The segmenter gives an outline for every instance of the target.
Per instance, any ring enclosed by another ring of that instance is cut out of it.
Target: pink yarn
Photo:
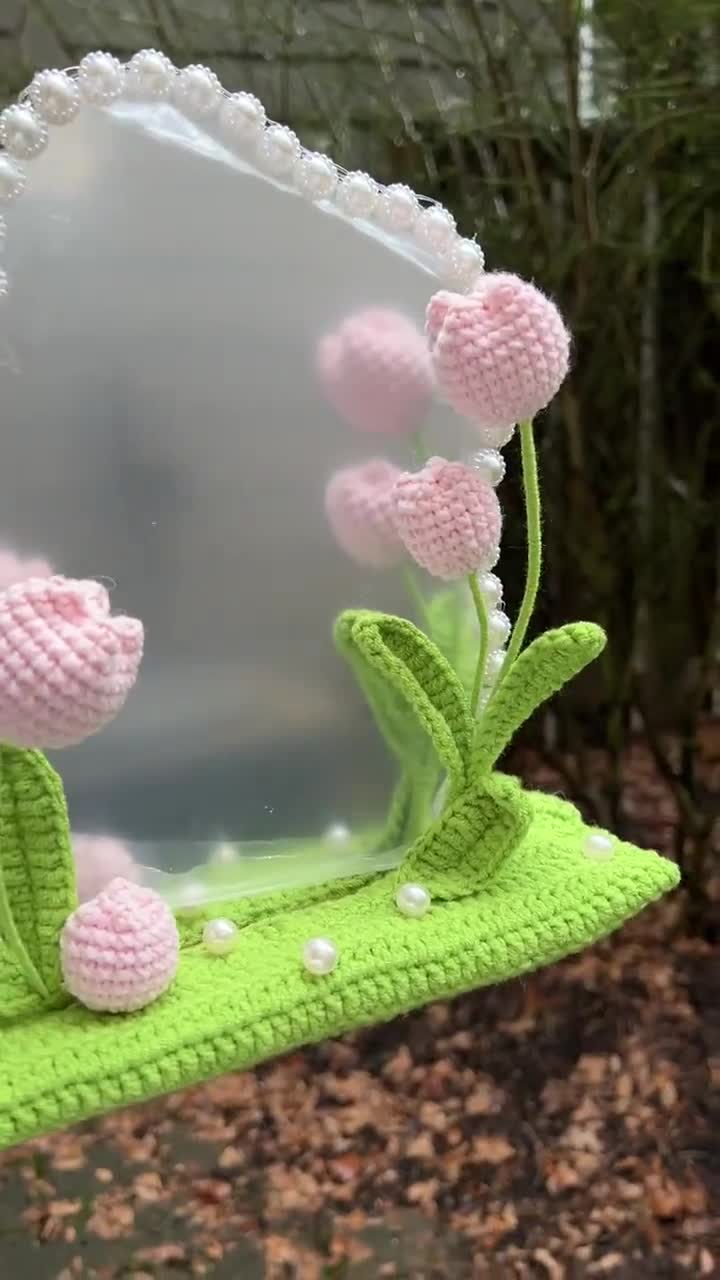
[[[497,560],[501,529],[501,512],[495,491],[476,471],[461,463],[434,457],[417,473],[404,473],[397,481],[394,491],[396,529],[407,550],[419,564],[434,576],[453,581],[474,571],[492,568]]]
[[[96,896],[115,878],[120,877],[129,882],[137,882],[140,872],[129,848],[119,839],[109,836],[96,836],[72,833],[72,845],[75,862],[77,891],[79,901],[84,902]]]
[[[325,393],[340,416],[354,428],[371,433],[400,434],[418,430],[428,410],[433,395],[433,377],[426,341],[413,322],[407,317],[391,310],[369,309],[352,315],[345,320],[337,332],[323,339],[317,348],[317,367]]]
[[[404,547],[396,531],[393,490],[396,481],[401,475],[400,469],[384,459],[373,459],[367,463],[338,471],[331,479],[326,489],[325,504],[327,517],[339,546],[360,565],[386,569],[397,564],[405,557]]]
[[[17,556],[12,550],[5,548],[0,548],[0,591],[4,591],[8,587],[31,578],[49,578],[54,572],[52,566],[42,558],[33,558],[23,559]]]
[[[151,890],[115,877],[101,894],[79,906],[67,919],[60,938],[62,972],[67,991],[90,1010],[112,1012],[127,1012],[143,1008],[166,991],[176,974],[179,954],[178,930],[172,912],[162,898]]]
[[[142,656],[143,626],[138,620],[123,616],[111,617],[109,597],[105,587],[96,582],[53,577],[46,579],[31,579],[15,585],[0,593],[0,740],[21,747],[57,748],[77,743],[106,726],[120,711],[135,681]]]
[[[509,273],[489,273],[481,276],[468,296],[441,291],[432,298],[426,312],[426,328],[438,387],[448,402],[460,413],[482,428],[503,432],[517,423],[531,418],[552,399],[567,374],[571,338],[555,305],[534,286]]]

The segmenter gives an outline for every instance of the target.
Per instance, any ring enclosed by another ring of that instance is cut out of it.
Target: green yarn
[[[41,753],[0,745],[0,934],[5,940],[3,972],[10,960],[10,995],[13,1009],[26,992],[11,975],[15,965],[24,976],[28,987],[44,1001],[60,992],[61,980],[57,938],[63,922],[75,904],[74,867],[70,850],[67,817],[62,784]],[[7,1008],[6,999],[0,999],[0,1019]]]
[[[610,859],[595,861],[584,849],[589,829],[571,803],[523,789],[518,780],[491,771],[517,726],[603,648],[604,634],[591,624],[577,623],[542,636],[522,653],[496,691],[480,723],[474,721],[468,695],[470,633],[454,592],[430,603],[440,648],[408,621],[364,610],[343,613],[335,626],[336,645],[355,673],[401,772],[386,826],[367,837],[385,847],[408,846],[397,870],[178,912],[181,958],[177,979],[168,993],[142,1011],[125,1015],[95,1014],[67,1000],[60,985],[58,939],[75,898],[72,856],[61,784],[40,754],[5,748],[0,751],[0,873],[11,918],[33,972],[18,954],[12,929],[5,928],[0,961],[0,1146],[232,1070],[250,1067],[267,1057],[407,1011],[424,1003],[516,976],[590,945],[679,882],[678,867],[657,855],[614,840]],[[303,943],[316,935],[329,936],[339,949],[339,965],[328,977],[311,978],[301,962]],[[226,957],[211,956],[201,942],[204,921],[219,914],[232,918],[241,930],[237,948]],[[432,908],[421,920],[405,918],[394,903],[398,886],[408,880],[421,883],[432,893]],[[442,771],[448,776],[448,798],[434,816],[433,803]]]
[[[460,680],[436,646],[408,620],[365,610],[341,613],[335,628],[336,644],[350,664],[369,701],[379,727],[390,748],[404,766],[416,759],[423,761],[423,733],[429,737],[440,761],[458,790],[464,785],[473,740],[474,724]]]
[[[470,699],[470,708],[473,715],[477,714],[480,691],[488,657],[489,639],[488,613],[486,604],[478,583],[476,574],[470,574],[468,581],[476,612],[479,626],[479,641],[477,658]]]
[[[108,1109],[183,1087],[223,1072],[250,1067],[270,1056],[400,1014],[427,1002],[516,976],[580,949],[616,928],[623,920],[678,883],[677,868],[666,860],[618,841],[610,862],[593,862],[583,854],[584,827],[574,807],[548,797],[529,794],[533,822],[483,890],[452,901],[437,901],[422,920],[405,919],[394,906],[395,874],[384,875],[313,902],[288,900],[281,911],[265,915],[258,903],[222,906],[243,928],[238,948],[226,958],[209,956],[201,945],[184,945],[177,982],[163,998],[139,1013],[117,1016],[92,1014],[76,1005],[18,1020],[0,1033],[0,1145],[5,1146]],[[341,957],[336,972],[323,979],[309,978],[300,961],[303,941],[317,933],[333,938]]]
[[[515,779],[496,774],[478,780],[451,802],[430,829],[412,846],[395,875],[397,885],[409,881],[422,883],[431,893],[433,899],[452,900],[477,893],[493,879],[504,860],[524,837],[529,829],[531,814],[528,798]]]
[[[519,728],[536,710],[601,653],[606,643],[605,633],[595,623],[577,622],[545,633],[534,641],[521,653],[492,696],[479,728],[474,765],[482,771],[492,768]]]

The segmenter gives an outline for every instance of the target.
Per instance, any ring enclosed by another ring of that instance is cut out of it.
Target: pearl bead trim
[[[17,159],[30,160],[45,148],[54,128],[70,122],[82,109],[102,107],[120,98],[170,101],[192,120],[216,121],[224,142],[230,149],[253,154],[258,165],[270,178],[298,192],[308,201],[329,205],[350,221],[359,221],[416,244],[426,257],[443,285],[467,292],[485,267],[480,245],[459,235],[453,216],[438,203],[419,196],[404,184],[379,185],[366,173],[345,170],[325,156],[303,148],[292,130],[267,118],[261,102],[251,93],[226,91],[210,68],[194,65],[177,69],[162,52],[145,48],[124,64],[112,55],[101,51],[87,54],[78,67],[39,72],[15,104],[3,111],[0,134],[5,151],[0,151],[0,204],[22,195],[26,177]]]

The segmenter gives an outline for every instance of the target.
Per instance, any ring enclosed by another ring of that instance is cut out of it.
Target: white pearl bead
[[[411,883],[405,883],[397,889],[395,901],[400,912],[407,917],[420,918],[426,914],[431,904],[431,895],[422,885]]]
[[[175,105],[187,115],[196,119],[208,118],[218,107],[222,90],[218,77],[208,68],[200,65],[192,64],[180,70],[173,83],[172,94]]]
[[[435,205],[422,210],[416,222],[414,234],[417,242],[437,252],[446,252],[456,238],[456,225],[455,220],[449,212],[441,206]]]
[[[485,481],[493,487],[497,487],[504,478],[506,469],[505,461],[501,453],[495,449],[482,448],[473,454],[471,461],[472,468],[482,476]]]
[[[103,52],[93,52],[85,56],[79,64],[77,82],[81,96],[87,102],[93,105],[104,105],[119,97],[125,85],[125,69],[122,63],[113,55]]]
[[[276,177],[287,176],[293,169],[300,155],[300,145],[296,135],[290,129],[280,125],[271,125],[265,132],[260,145],[260,154],[263,165],[267,172]]]
[[[218,956],[224,956],[230,953],[236,946],[239,938],[239,931],[235,923],[226,918],[219,917],[208,920],[203,929],[203,942],[207,950],[212,954]]]
[[[491,651],[495,651],[505,645],[510,635],[511,629],[511,623],[509,617],[501,610],[495,609],[490,612],[488,619],[488,637],[489,647]]]
[[[379,186],[366,174],[360,171],[347,173],[340,182],[337,192],[336,201],[338,208],[351,217],[368,218],[374,211],[380,197]]]
[[[325,838],[331,841],[341,843],[349,839],[351,833],[349,828],[345,823],[337,822],[329,826],[325,833]]]
[[[330,940],[322,937],[318,937],[308,940],[304,945],[302,955],[305,969],[314,976],[326,976],[334,970],[338,962],[339,957],[337,948]]]
[[[22,104],[14,104],[5,109],[0,115],[0,143],[15,157],[21,159],[29,159],[41,153],[47,145],[49,134],[47,123],[36,114],[29,106]]]
[[[80,94],[76,82],[64,71],[54,69],[41,72],[34,77],[29,90],[29,96],[37,113],[50,124],[61,125],[70,122],[76,115],[80,106]]]
[[[394,184],[386,188],[381,198],[378,212],[380,220],[383,226],[392,231],[407,231],[412,229],[420,214],[420,205],[414,192],[407,186],[400,184]]]
[[[296,169],[296,184],[299,191],[309,199],[322,200],[331,198],[338,183],[338,175],[334,163],[327,157],[318,153],[303,153]]]
[[[446,273],[449,280],[460,287],[469,287],[477,276],[481,274],[484,268],[484,255],[482,249],[475,241],[463,239],[455,243],[448,255],[445,267]]]
[[[6,221],[4,217],[0,216],[0,252],[2,252],[7,233],[7,225]]]
[[[9,154],[0,154],[0,203],[10,203],[20,195],[25,187],[26,179],[24,171]]]
[[[5,298],[9,291],[9,284],[7,275],[4,271],[0,270],[0,299]]]
[[[127,88],[133,96],[153,100],[163,100],[169,98],[176,75],[176,70],[169,58],[157,50],[147,49],[138,52],[131,59],[127,69]]]
[[[259,99],[250,93],[239,92],[230,95],[222,101],[220,108],[220,123],[225,137],[231,142],[247,144],[258,139],[265,128],[266,120],[265,110]]]
[[[502,670],[506,655],[504,649],[497,649],[488,654],[484,675],[484,680],[486,685],[491,685],[496,682]]]
[[[608,836],[598,831],[588,833],[584,843],[584,851],[586,856],[595,860],[606,860],[612,857],[614,852],[614,847],[613,840]]]

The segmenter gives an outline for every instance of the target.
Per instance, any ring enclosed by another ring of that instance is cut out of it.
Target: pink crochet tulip
[[[469,296],[442,291],[433,296],[426,312],[426,328],[438,388],[454,409],[484,430],[486,444],[505,443],[508,429],[518,422],[530,419],[552,399],[567,374],[571,338],[555,305],[534,286],[509,273],[489,273],[480,277]]]
[[[426,341],[413,322],[402,314],[390,310],[368,309],[350,316],[335,333],[323,339],[318,345],[317,366],[324,391],[340,416],[352,427],[371,433],[390,434],[410,433],[419,429],[429,408],[433,392],[433,377]]]
[[[16,584],[0,594],[0,740],[19,747],[57,748],[77,743],[106,726],[120,711],[135,681],[142,656],[143,630],[141,622],[125,616],[111,617],[108,592],[100,583],[56,578],[32,579]]]
[[[72,833],[72,847],[75,861],[77,892],[79,901],[84,902],[96,896],[115,878],[120,877],[127,881],[137,882],[140,872],[129,848],[119,839],[108,836],[96,836]]]
[[[395,483],[401,474],[400,469],[384,459],[374,459],[364,464],[339,471],[330,479],[325,496],[326,514],[335,537],[340,547],[359,564],[376,568],[387,568],[398,564],[405,556],[404,547],[395,529],[393,491]]]
[[[17,583],[33,578],[49,578],[54,572],[52,567],[46,560],[39,558],[21,559],[12,550],[5,548],[0,548],[0,592]]]
[[[67,991],[90,1010],[118,1013],[141,1009],[163,994],[174,979],[177,970],[179,951],[178,931],[172,912],[160,896],[151,890],[116,877],[99,895],[79,906],[67,919],[60,937],[62,974]]]
[[[476,471],[461,463],[434,457],[417,473],[405,473],[397,481],[394,491],[396,529],[407,550],[419,564],[434,576],[447,580],[457,579],[475,571],[491,568],[497,560],[501,529],[501,512],[495,491]]]

